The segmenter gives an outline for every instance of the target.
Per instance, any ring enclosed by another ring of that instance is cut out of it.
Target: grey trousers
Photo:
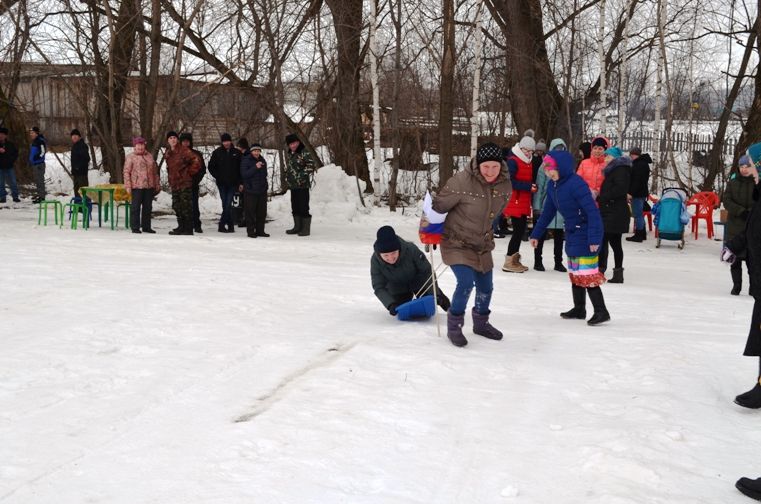
[[[45,163],[40,163],[42,164],[33,165],[34,176],[36,187],[37,197],[42,200],[44,200],[46,196],[45,181],[45,170],[46,166]]]

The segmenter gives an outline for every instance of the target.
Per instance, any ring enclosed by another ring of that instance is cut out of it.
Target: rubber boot
[[[616,283],[616,284],[620,283],[624,283],[624,278],[623,276],[624,268],[614,268],[613,271],[613,275],[611,279],[610,278],[609,283]]]
[[[468,342],[464,336],[462,330],[464,323],[464,314],[460,315],[454,315],[448,312],[447,317],[447,336],[452,344],[458,347],[464,347]]]
[[[489,323],[489,314],[479,314],[473,307],[472,311],[473,327],[473,332],[478,335],[480,335],[493,340],[500,340],[503,338],[503,334]]]
[[[309,217],[303,217],[302,220],[302,224],[300,229],[298,233],[298,236],[310,236],[311,228],[311,224],[312,218],[311,216]]]
[[[586,289],[580,286],[572,285],[572,291],[574,306],[571,310],[561,313],[560,316],[565,319],[579,319],[584,320],[586,317],[586,311],[585,307],[586,303]]]
[[[301,228],[302,224],[302,217],[294,215],[293,217],[294,221],[294,225],[293,228],[286,230],[286,234],[292,235],[297,234],[298,234]]]
[[[733,264],[730,270],[733,283],[733,287],[731,291],[731,295],[739,295],[742,289],[742,268],[735,268]]]
[[[587,325],[594,326],[606,322],[610,320],[610,315],[606,308],[602,291],[600,287],[587,288],[590,299],[594,308],[594,315],[588,320]]]

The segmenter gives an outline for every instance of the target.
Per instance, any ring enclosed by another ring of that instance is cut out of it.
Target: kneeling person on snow
[[[398,237],[391,226],[382,226],[377,233],[377,239],[374,245],[375,252],[371,260],[371,276],[374,293],[392,316],[396,316],[398,306],[412,300],[415,296],[420,297],[433,294],[432,285],[432,268],[423,253],[417,246]],[[437,285],[437,295],[438,305],[447,312],[450,302]]]

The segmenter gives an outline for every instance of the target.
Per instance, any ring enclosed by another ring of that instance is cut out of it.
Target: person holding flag
[[[452,176],[433,201],[433,210],[440,213],[447,213],[441,243],[442,261],[451,268],[458,282],[452,298],[447,320],[447,336],[454,346],[463,347],[468,343],[462,331],[465,310],[473,288],[476,289],[475,305],[472,311],[474,333],[496,341],[502,339],[503,334],[489,323],[490,305],[493,289],[493,266],[492,251],[495,247],[492,225],[493,219],[504,207],[511,195],[512,188],[505,163],[502,158],[502,149],[494,143],[485,143],[478,148],[476,156],[465,169]]]

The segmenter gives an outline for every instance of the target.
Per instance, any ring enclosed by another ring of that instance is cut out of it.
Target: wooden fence
[[[624,134],[623,142],[619,143],[615,135],[610,137],[614,144],[618,145],[627,150],[638,145],[644,152],[665,151],[667,146],[667,137],[665,132],[639,131]],[[684,152],[701,151],[708,153],[711,149],[713,144],[714,136],[709,134],[693,134],[676,132],[672,132],[670,140],[671,151],[676,152]],[[738,138],[726,138],[722,145],[723,155],[733,157],[738,142]]]

